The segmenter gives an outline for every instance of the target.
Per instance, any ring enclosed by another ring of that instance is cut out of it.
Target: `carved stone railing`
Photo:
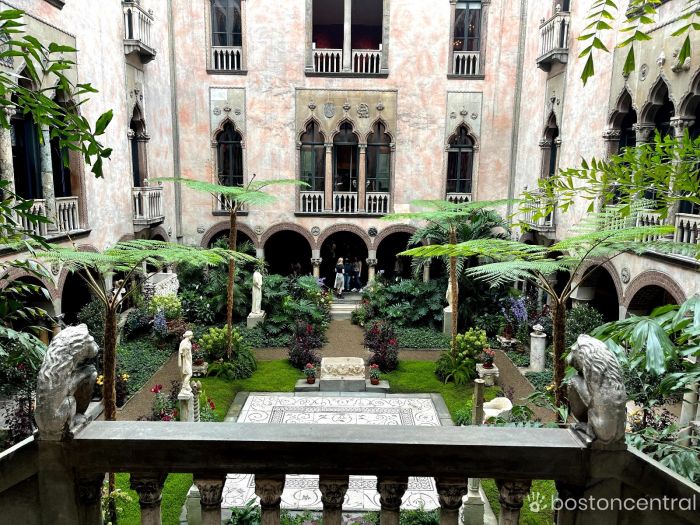
[[[299,199],[299,211],[302,213],[322,213],[324,210],[324,197],[325,193],[322,191],[301,191]]]
[[[532,203],[532,209],[525,212],[524,222],[530,226],[533,230],[544,231],[555,230],[555,214],[552,212],[545,216],[535,218],[536,213],[532,210],[544,209],[545,205],[545,197],[542,195],[538,196],[534,196]]]
[[[23,217],[17,216],[19,226],[22,230],[31,232],[36,235],[46,235],[48,229],[48,225],[44,223],[35,224]],[[46,201],[43,199],[34,199],[31,207],[27,211],[29,214],[38,216],[47,217]]]
[[[56,224],[60,232],[68,232],[80,229],[79,210],[79,197],[75,196],[70,197],[61,197],[55,199],[56,205]]]
[[[369,214],[378,214],[383,215],[389,213],[391,208],[391,194],[388,192],[367,192],[365,198],[365,211]]]
[[[381,47],[377,50],[353,49],[352,52],[352,65],[353,73],[364,74],[381,74],[381,61],[382,51]]]
[[[231,209],[232,205],[232,201],[230,198],[223,195],[218,195],[214,200],[214,213],[229,213]],[[243,204],[238,206],[238,211],[239,213],[247,211],[247,205]]]
[[[568,61],[569,45],[570,13],[568,12],[557,11],[549,20],[543,20],[540,26],[540,50],[539,55],[536,61],[539,68],[549,72],[552,65],[557,62],[564,64]]]
[[[162,198],[163,192],[163,188],[158,186],[153,187],[138,187],[132,189],[133,213],[133,221],[135,225],[149,225],[162,222],[164,219]]]
[[[447,193],[446,200],[454,204],[461,204],[469,202],[473,199],[471,193]]]
[[[154,59],[156,55],[156,51],[153,46],[152,33],[152,27],[154,20],[153,14],[151,10],[147,11],[141,7],[141,0],[122,0],[125,32],[124,40],[125,54],[138,53],[141,58],[142,62],[147,63]]]
[[[242,47],[230,46],[226,47],[220,46],[211,46],[211,68],[215,71],[241,71],[243,67],[242,62]]]
[[[637,212],[636,223],[636,227],[658,226],[662,225],[663,221],[661,218],[660,213],[649,210],[641,210]],[[646,235],[639,240],[643,242],[656,241],[662,237],[658,235]]]
[[[312,50],[313,71],[316,73],[341,73],[343,65],[343,53],[342,49],[316,49],[314,42]]]
[[[358,209],[358,192],[333,192],[333,213],[357,213]]]
[[[477,51],[455,51],[454,54],[452,68],[453,69],[452,74],[462,76],[475,76],[480,74],[480,53]]]
[[[677,213],[675,219],[675,225],[676,229],[674,239],[675,242],[691,244],[700,244],[700,215]]]

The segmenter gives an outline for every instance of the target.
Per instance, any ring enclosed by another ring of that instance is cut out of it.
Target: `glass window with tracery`
[[[456,6],[453,39],[453,45],[454,51],[480,51],[481,23],[481,2],[472,2],[458,2]]]
[[[447,187],[447,193],[471,193],[472,189],[474,154],[474,143],[466,128],[461,126],[450,141],[448,152]]]
[[[366,183],[366,191],[371,192],[390,192],[391,160],[391,138],[386,132],[386,126],[381,122],[377,122],[374,126],[372,131],[369,135],[367,141],[367,160]]]
[[[242,31],[241,0],[212,0],[211,12],[212,20],[212,46],[235,47],[242,45]]]
[[[219,183],[226,186],[243,186],[243,169],[241,135],[236,131],[231,123],[227,123],[217,137],[217,162]]]
[[[325,142],[324,137],[317,122],[313,121],[307,125],[305,133],[301,137],[300,180],[308,185],[308,187],[304,187],[302,191],[324,191],[325,185]]]
[[[337,192],[356,192],[358,189],[357,185],[358,173],[358,139],[349,123],[345,123],[341,125],[339,133],[334,137],[334,186],[333,190]]]

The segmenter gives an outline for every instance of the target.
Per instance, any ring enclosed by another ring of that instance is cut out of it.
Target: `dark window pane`
[[[212,3],[212,46],[242,46],[242,24],[240,4],[240,0],[214,0]]]

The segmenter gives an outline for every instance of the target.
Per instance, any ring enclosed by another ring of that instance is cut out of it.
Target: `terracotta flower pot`
[[[202,366],[204,363],[205,362],[203,358],[202,359],[198,359],[194,360],[193,364],[196,366]]]
[[[306,379],[308,384],[314,384],[316,379],[315,376],[308,376]]]
[[[483,363],[483,367],[486,369],[492,369],[493,367],[493,361],[486,361]]]
[[[378,378],[370,378],[370,381],[372,385],[378,385],[380,381]]]

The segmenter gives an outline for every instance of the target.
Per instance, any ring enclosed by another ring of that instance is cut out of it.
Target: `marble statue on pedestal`
[[[181,392],[191,393],[192,391],[190,383],[192,376],[192,345],[191,340],[193,337],[193,332],[188,330],[183,334],[183,338],[179,346],[178,363],[181,374],[182,385]]]
[[[261,314],[262,312],[261,301],[262,303],[262,288],[263,278],[261,273],[257,269],[253,275],[252,297],[252,301],[251,314]]]
[[[452,311],[452,282],[451,278],[448,278],[448,284],[446,292],[446,299],[448,304],[448,308]],[[456,290],[458,293],[459,289],[458,282],[456,286]]]

